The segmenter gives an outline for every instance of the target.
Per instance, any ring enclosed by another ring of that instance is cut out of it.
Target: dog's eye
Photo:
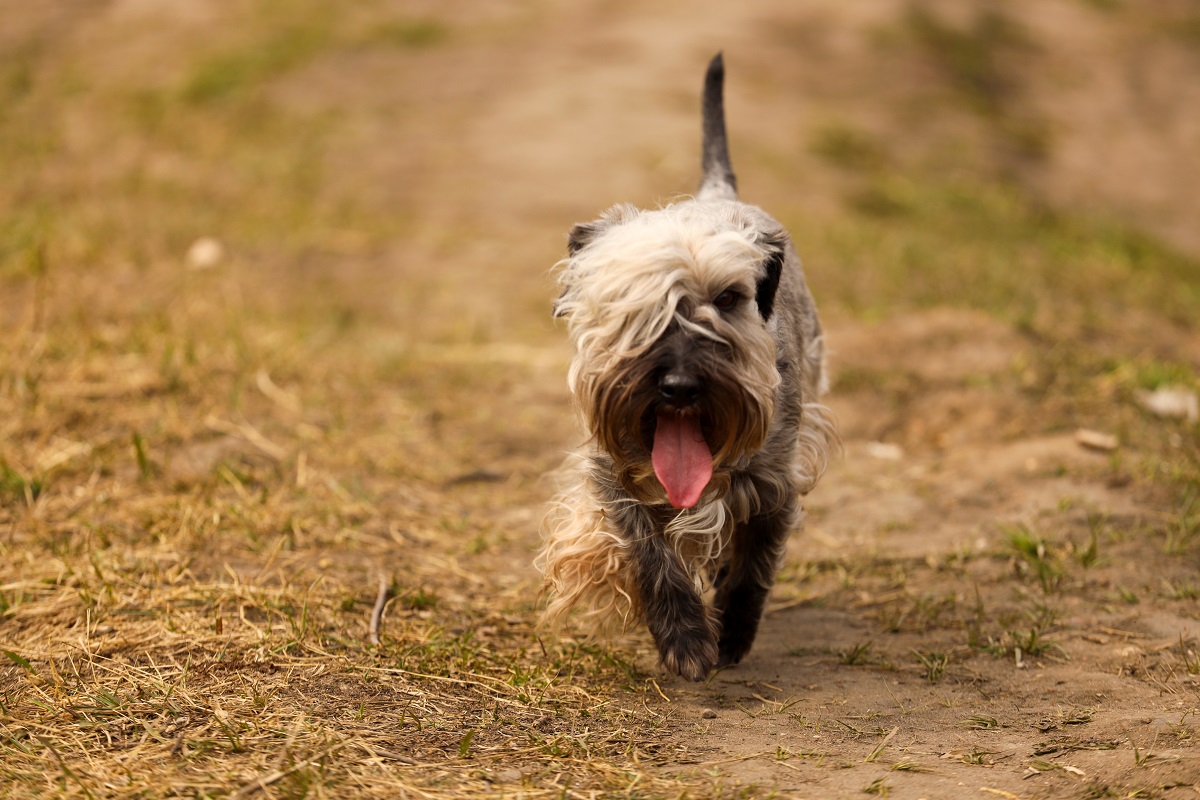
[[[726,289],[716,296],[711,303],[720,311],[727,311],[733,309],[742,299],[740,294],[736,290],[730,289]]]

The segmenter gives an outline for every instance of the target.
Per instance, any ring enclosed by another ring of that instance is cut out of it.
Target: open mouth
[[[682,412],[667,408],[661,408],[650,414],[645,422],[653,425],[651,453],[651,461],[656,475],[665,490],[672,506],[682,509],[694,507],[711,479],[713,471],[713,456],[705,436],[703,420],[700,414],[688,411]]]

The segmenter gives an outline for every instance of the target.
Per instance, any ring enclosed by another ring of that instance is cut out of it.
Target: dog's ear
[[[569,231],[567,244],[568,258],[573,257],[597,237],[609,224],[602,218],[595,221],[575,224]],[[553,304],[553,318],[562,318],[566,313],[562,306],[562,300],[566,293],[566,286],[564,285],[560,294]]]
[[[569,231],[567,249],[569,258],[574,256],[602,233],[611,223],[602,218],[595,221],[575,224]],[[561,302],[566,292],[565,285],[559,297],[553,304],[553,316],[558,319],[566,315]]]
[[[768,320],[771,316],[787,250],[787,242],[786,233],[764,236],[760,241],[767,253],[763,264],[763,274],[759,277],[755,294],[755,300],[763,321]]]
[[[589,243],[593,241],[608,224],[604,219],[576,224],[569,230],[567,247],[569,256],[574,256]]]
[[[568,256],[574,256],[582,249],[595,240],[604,232],[612,227],[625,223],[639,214],[637,208],[629,204],[618,204],[602,213],[601,217],[597,220],[574,225],[568,235]]]
[[[604,232],[633,218],[639,213],[636,207],[628,204],[619,204],[605,211],[600,218],[594,221],[575,224],[568,233],[568,258],[573,258],[582,250],[601,236]],[[565,313],[561,306],[562,294],[554,305],[554,318],[561,318]]]

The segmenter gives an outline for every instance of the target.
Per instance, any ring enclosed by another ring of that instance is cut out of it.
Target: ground
[[[721,9],[682,3],[403,2],[65,0],[0,8],[0,541],[0,796],[624,797],[1183,798],[1200,795],[1200,428],[1194,418],[1150,412],[1147,392],[1200,390],[1200,195],[1200,18],[1187,3],[1084,0],[996,3],[741,3]],[[618,201],[651,206],[692,190],[698,176],[698,90],[705,62],[724,50],[732,152],[743,193],[791,229],[829,332],[832,407],[844,447],[807,503],[754,649],[744,663],[694,685],[663,673],[642,630],[605,643],[538,629],[537,527],[559,463],[581,439],[565,386],[568,346],[549,312],[567,228]],[[370,625],[381,584],[388,598],[374,645]]]

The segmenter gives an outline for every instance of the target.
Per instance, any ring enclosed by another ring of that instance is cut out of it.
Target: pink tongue
[[[712,476],[712,455],[703,436],[697,416],[659,413],[652,451],[652,463],[656,475],[666,490],[670,503],[677,508],[689,508],[695,505]]]

